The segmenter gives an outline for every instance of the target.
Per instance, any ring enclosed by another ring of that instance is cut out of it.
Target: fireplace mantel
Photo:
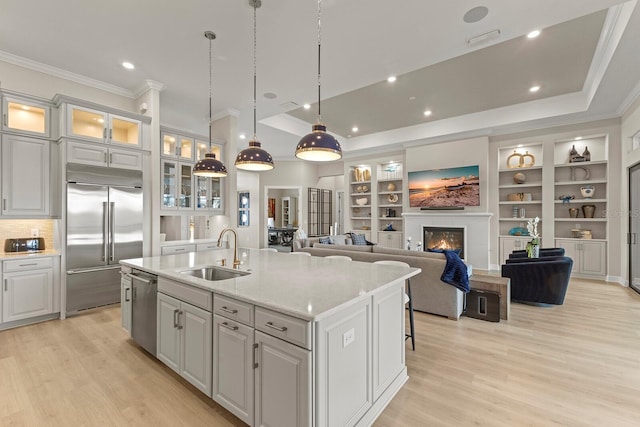
[[[402,213],[404,224],[404,233],[405,239],[409,237],[415,242],[422,238],[423,226],[458,227],[466,227],[466,252],[465,261],[470,264],[475,268],[483,270],[489,270],[490,260],[490,220],[493,214],[485,212],[463,212],[441,211],[431,211],[427,212],[412,212]]]

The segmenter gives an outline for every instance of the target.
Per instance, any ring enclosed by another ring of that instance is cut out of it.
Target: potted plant
[[[538,258],[539,256],[540,243],[538,231],[538,224],[540,220],[539,217],[535,217],[535,219],[529,219],[527,224],[527,228],[528,232],[532,239],[527,244],[526,251],[527,249],[527,256],[530,258]]]

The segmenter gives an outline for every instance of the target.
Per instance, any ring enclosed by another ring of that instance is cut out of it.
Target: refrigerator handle
[[[115,256],[115,237],[114,233],[115,227],[115,202],[109,202],[109,236],[110,252],[109,261],[113,263]]]
[[[107,261],[108,243],[107,237],[108,235],[108,207],[107,202],[103,202],[103,248],[102,261]]]

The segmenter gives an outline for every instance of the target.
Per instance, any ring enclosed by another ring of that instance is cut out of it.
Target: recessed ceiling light
[[[536,86],[532,86],[529,90],[530,92],[534,93],[539,91],[540,90],[540,86],[538,85],[534,85]]]
[[[410,96],[408,99],[412,101],[416,99],[416,97],[414,96]]]
[[[246,137],[246,135],[245,134],[241,134],[240,133],[239,138],[244,140]]]
[[[307,103],[306,102],[303,106],[303,108],[308,110],[309,109],[311,108],[311,105]]]
[[[432,111],[430,110],[425,110],[423,114],[425,115],[423,116],[427,116],[427,117],[432,115]]]
[[[122,64],[123,67],[129,70],[133,70],[135,68],[134,64],[124,61]]]
[[[392,83],[396,81],[397,80],[396,76],[391,76],[387,78],[387,81],[390,83]]]
[[[528,38],[531,39],[538,37],[540,34],[541,33],[540,30],[536,30],[529,32],[527,35]]]
[[[276,99],[278,95],[272,92],[266,92],[262,95],[266,98],[269,99]]]
[[[576,137],[575,136],[575,140],[582,140],[582,137],[580,136]]]
[[[353,126],[355,127],[352,127],[351,131],[352,129],[352,132],[356,133],[354,132],[358,132],[358,130],[359,130],[357,126]]]
[[[26,111],[29,111],[30,109],[30,107],[26,105],[22,105],[21,108],[22,109]]]
[[[523,144],[518,144],[517,147],[519,148],[523,147]]]

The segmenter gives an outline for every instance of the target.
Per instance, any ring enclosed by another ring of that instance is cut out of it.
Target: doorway
[[[264,191],[265,197],[265,212],[267,213],[266,228],[263,239],[263,247],[267,247],[274,248],[281,252],[290,252],[294,233],[302,224],[301,217],[301,211],[302,207],[301,198],[301,194],[302,188],[294,186],[266,186]]]
[[[638,243],[638,234],[640,231],[640,164],[636,164],[629,169],[629,209],[630,207],[628,240],[629,248],[629,283],[631,288],[640,293],[640,249]]]

